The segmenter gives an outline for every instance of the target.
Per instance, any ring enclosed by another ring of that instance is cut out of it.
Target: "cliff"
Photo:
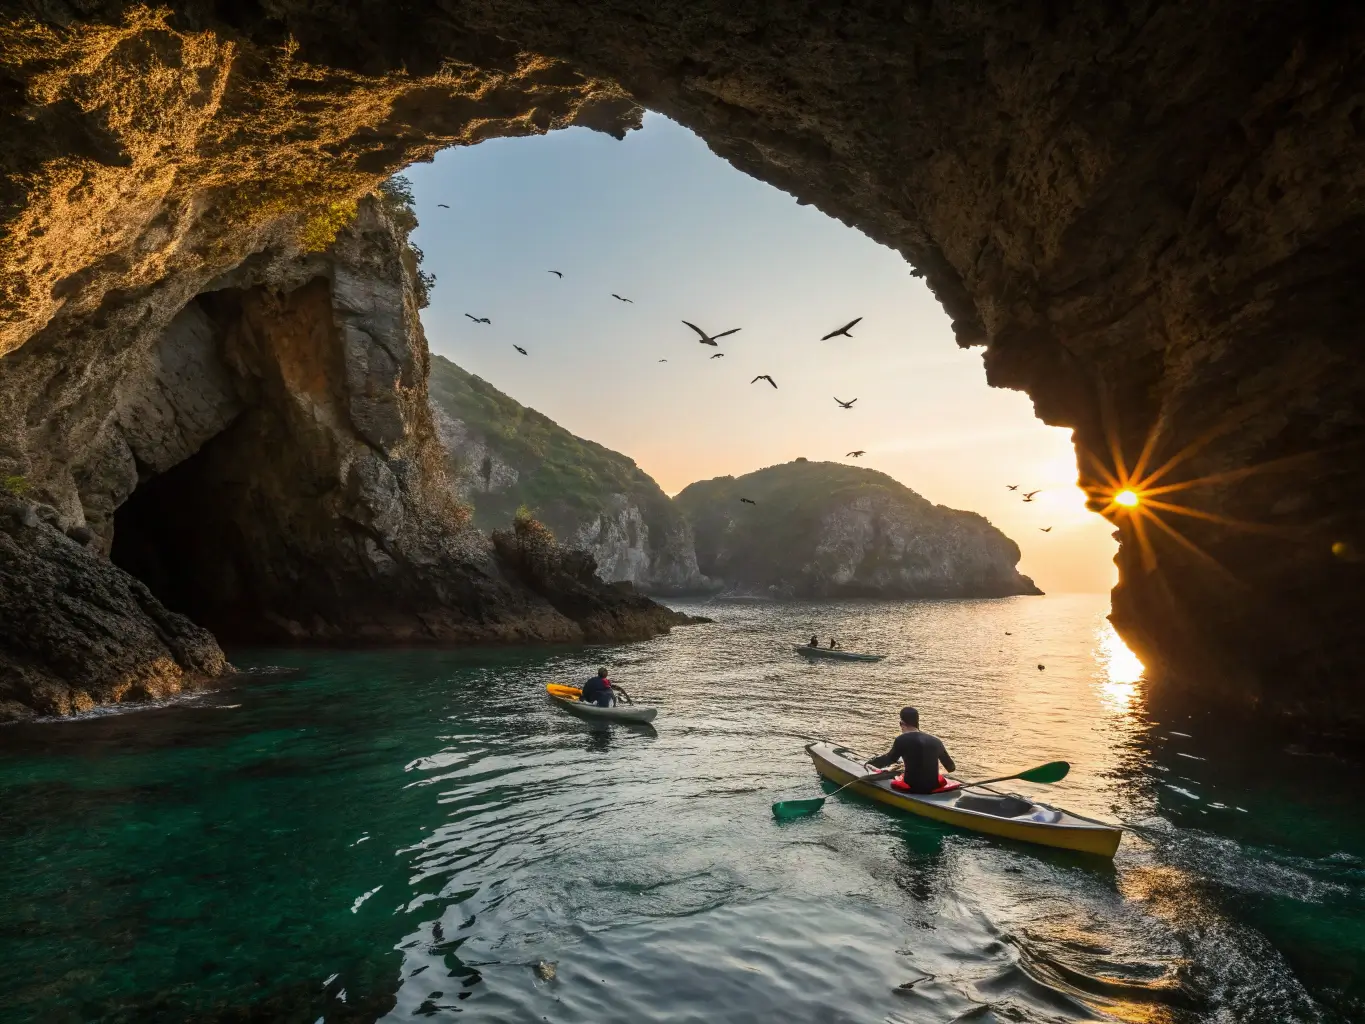
[[[705,572],[724,581],[734,594],[784,598],[841,597],[991,597],[1041,593],[1030,580],[1017,572],[1018,546],[979,515],[934,505],[885,474],[843,464],[799,460],[737,477],[722,477],[689,485],[674,499],[692,525],[696,537],[698,562]]]
[[[127,330],[117,359],[96,359],[97,334],[77,333],[56,346],[28,346],[5,357],[2,386],[10,409],[24,402],[50,402],[35,431],[11,419],[8,440],[26,442],[27,473],[8,476],[0,538],[0,712],[9,717],[35,712],[66,713],[102,702],[173,692],[228,669],[214,638],[252,643],[399,644],[633,639],[662,633],[683,617],[596,578],[590,555],[572,555],[549,543],[532,567],[480,535],[451,491],[427,400],[428,354],[418,315],[423,285],[405,235],[414,222],[402,204],[371,197],[363,200],[324,252],[282,246],[211,281],[185,305],[161,304]]]
[[[900,251],[946,307],[961,345],[982,346],[990,384],[1028,391],[1044,421],[1073,428],[1084,485],[1121,536],[1113,621],[1159,681],[1226,703],[1365,722],[1365,466],[1365,361],[1359,349],[1365,233],[1365,15],[1359,5],[1230,0],[1063,5],[802,3],[795,0],[467,0],[457,4],[364,2],[237,4],[166,0],[154,9],[105,0],[8,4],[0,15],[0,340],[0,475],[38,479],[68,520],[77,512],[79,488],[60,471],[91,443],[69,414],[103,389],[220,274],[271,262],[286,238],[320,234],[383,177],[444,147],[581,123],[619,134],[638,123],[642,103],[696,130],[722,158]],[[1153,499],[1134,512],[1109,500],[1130,483]]]
[[[698,570],[690,526],[655,481],[627,457],[575,435],[440,356],[432,356],[429,392],[436,427],[448,454],[449,473],[458,497],[472,508],[475,525],[489,531],[509,526],[517,509],[525,505],[566,547],[588,551],[595,559],[599,576],[609,582],[628,581],[647,594],[682,594],[712,590],[710,581]]]

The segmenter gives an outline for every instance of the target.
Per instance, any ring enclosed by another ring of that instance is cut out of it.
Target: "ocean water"
[[[257,678],[165,707],[0,729],[0,1020],[17,1022],[420,1021],[687,1022],[1352,1021],[1365,1019],[1365,827],[1358,812],[1362,767],[1349,756],[1148,703],[1139,666],[1107,626],[1103,595],[974,601],[681,606],[717,619],[644,644],[591,649],[376,652],[235,651],[239,666],[295,666],[296,678]],[[959,832],[840,793],[812,818],[780,825],[769,815],[772,800],[823,792],[802,748],[811,739],[835,739],[871,755],[888,746],[905,702],[948,744],[963,778],[997,775],[1063,757],[1074,771],[1056,787],[1013,786],[1086,814],[1132,824],[1113,863]],[[585,678],[600,662],[638,700],[660,707],[657,729],[586,724],[547,703],[544,682]],[[888,656],[881,664],[807,664],[789,649],[814,633]]]

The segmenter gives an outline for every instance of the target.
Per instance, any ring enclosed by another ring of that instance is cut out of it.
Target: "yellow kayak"
[[[605,708],[592,704],[579,702],[582,688],[549,682],[546,687],[547,693],[552,702],[564,710],[581,717],[610,721],[637,723],[651,723],[657,715],[657,708],[632,704],[623,704]]]
[[[892,788],[889,779],[857,783],[849,788],[862,795],[907,812],[948,824],[995,836],[1113,858],[1122,836],[1122,829],[1043,804],[1020,801],[1028,807],[1011,807],[1002,800],[1001,808],[1021,812],[1011,816],[960,807],[957,801],[968,794],[1002,795],[985,787],[975,787],[970,790],[921,795],[902,792]],[[806,750],[820,775],[840,785],[867,774],[866,758],[841,746],[820,742],[807,745]],[[987,804],[991,801],[967,799],[969,803]]]

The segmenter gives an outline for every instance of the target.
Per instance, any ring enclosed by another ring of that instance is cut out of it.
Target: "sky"
[[[886,473],[937,504],[980,512],[1021,546],[1021,570],[1048,592],[1105,592],[1114,582],[1112,526],[1084,508],[1069,431],[1040,423],[1026,394],[988,387],[979,350],[958,349],[946,314],[900,254],[727,164],[686,128],[649,113],[642,128],[622,141],[582,128],[445,150],[432,163],[409,167],[420,225],[412,237],[437,280],[423,318],[430,348],[579,435],[628,455],[671,495],[695,480],[739,474],[797,458],[851,462],[846,452],[866,450],[857,463]],[[701,345],[683,319],[713,334],[739,326],[715,348]],[[852,338],[819,339],[859,315]],[[464,314],[491,319],[491,325],[473,323]],[[770,373],[778,387],[751,378]],[[1042,490],[1027,504],[1020,493]]]

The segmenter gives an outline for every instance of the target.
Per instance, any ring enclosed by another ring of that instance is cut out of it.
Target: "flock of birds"
[[[738,333],[742,328],[733,328],[710,335],[699,326],[683,319],[683,324],[695,332],[699,344],[712,347],[719,347],[719,339]],[[851,330],[864,318],[860,316],[820,337],[822,342],[841,337],[852,339]],[[770,374],[759,374],[750,381],[751,385],[765,380],[773,389],[778,389],[778,384]],[[477,317],[466,311],[465,316],[476,324],[493,325],[490,317]],[[845,401],[833,395],[838,407],[851,411],[858,398]],[[1041,488],[1022,494],[1022,500],[1030,504],[1040,492]],[[845,457],[857,459],[867,454],[865,450],[858,449],[848,452]],[[612,298],[627,304],[634,304],[633,300],[616,293],[610,293]],[[562,280],[565,276],[562,271],[551,269],[546,272]],[[529,352],[519,345],[513,344],[513,348],[523,356],[529,356]],[[725,352],[716,352],[708,358],[713,359],[725,358]],[[754,500],[741,496],[740,503],[756,505]],[[1019,485],[1005,485],[1009,491],[1018,491]],[[1053,526],[1039,529],[1045,533],[1051,533]],[[668,363],[668,358],[660,358],[659,363]]]
[[[1022,494],[1022,501],[1026,503],[1032,503],[1037,495],[1043,492],[1041,488]],[[1013,485],[1006,485],[1006,489],[1012,492],[1017,492],[1020,485],[1017,484]],[[1043,528],[1039,528],[1041,532],[1048,533],[1052,532],[1053,526]]]
[[[709,334],[696,324],[683,319],[682,323],[696,333],[699,344],[714,347],[719,347],[719,339],[735,334],[742,329],[737,327],[713,334]],[[822,336],[820,340],[825,341],[840,337],[852,338],[851,330],[864,318],[860,316]],[[778,384],[771,374],[761,374],[754,377],[750,384],[765,380],[773,389],[778,389]],[[491,318],[476,316],[466,311],[465,317],[475,324],[492,325]],[[858,399],[845,401],[835,396],[834,400],[842,409],[851,410]],[[634,304],[633,300],[616,293],[610,293],[611,297],[623,303]],[[565,276],[562,271],[551,269],[546,272],[562,280]],[[529,352],[519,345],[513,344],[513,348],[523,356],[529,356]],[[867,453],[863,449],[848,453],[848,457],[857,458]],[[710,359],[725,358],[724,351],[711,354]],[[660,358],[659,363],[668,363],[668,358]],[[749,504],[757,504],[749,499],[740,499]],[[443,204],[436,204],[441,207],[450,208]]]

